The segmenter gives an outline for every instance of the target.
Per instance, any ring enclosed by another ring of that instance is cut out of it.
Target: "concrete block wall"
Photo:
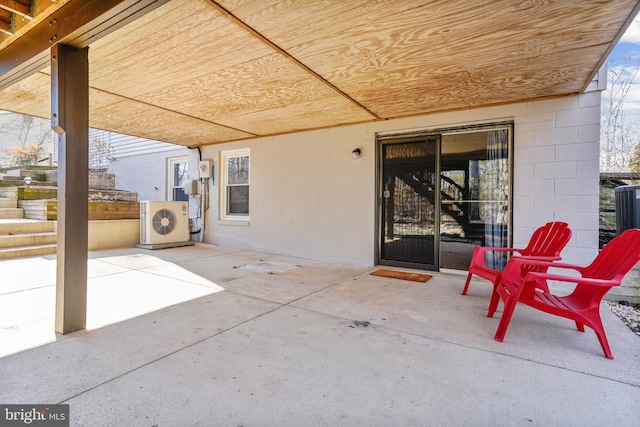
[[[573,231],[572,239],[563,253],[563,258],[568,261],[583,264],[593,259],[598,252],[599,166],[600,92],[591,92],[578,96],[527,103],[525,114],[515,117],[514,208],[514,245],[523,245],[537,226],[547,221],[566,221]]]
[[[375,264],[376,230],[376,134],[397,133],[509,121],[514,122],[513,211],[513,242],[515,246],[525,246],[533,230],[545,222],[555,220],[567,221],[573,230],[573,236],[564,254],[565,261],[584,264],[594,258],[598,248],[599,124],[600,92],[593,92],[577,96],[452,112],[255,139],[203,147],[203,158],[213,160],[219,175],[220,151],[247,147],[251,149],[250,221],[220,221],[218,208],[219,176],[215,176],[215,185],[210,187],[210,208],[207,212],[205,242],[246,249],[253,249],[327,261],[369,266]],[[362,149],[362,157],[353,161],[350,152],[357,147]]]
[[[207,216],[205,242],[290,255],[314,259],[360,265],[372,265],[374,257],[374,241],[372,237],[375,218],[374,171],[375,159],[373,147],[364,148],[360,139],[359,127],[345,127],[337,129],[286,135],[250,141],[250,221],[219,221],[218,191],[219,175],[215,180],[215,185],[210,187],[210,208]],[[246,147],[247,141],[203,148],[203,159],[213,159],[218,166],[220,149],[228,150]],[[355,147],[363,147],[362,156],[354,161],[351,152]]]
[[[636,265],[622,280],[621,286],[612,288],[605,297],[605,299],[616,302],[625,301],[636,304],[640,304],[640,265]]]

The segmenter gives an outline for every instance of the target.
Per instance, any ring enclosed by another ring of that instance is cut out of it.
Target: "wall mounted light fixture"
[[[362,152],[360,148],[355,148],[352,152],[352,158],[355,159],[359,158],[360,157]]]

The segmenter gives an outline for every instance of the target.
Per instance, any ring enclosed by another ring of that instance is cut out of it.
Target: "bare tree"
[[[29,142],[39,146],[45,147],[53,142],[53,132],[50,127],[49,122],[37,119],[33,117],[24,115],[18,115],[17,117],[8,127],[18,139],[20,148],[24,149]]]
[[[105,132],[91,138],[89,142],[89,169],[97,171],[103,171],[107,169],[110,163],[114,162],[116,160],[114,156],[114,149],[111,140],[111,134],[106,132]]]
[[[46,159],[53,148],[54,138],[54,134],[50,127],[50,122],[25,115],[15,115],[15,118],[3,126],[2,133],[3,146],[6,150],[0,157],[0,162],[6,165],[11,165],[20,163],[21,159],[17,158],[15,153],[37,152],[38,155]],[[36,160],[41,160],[39,156]]]
[[[627,57],[623,59],[621,64],[616,65],[616,61],[609,61],[608,78],[608,89],[603,97],[602,110],[600,161],[601,171],[617,172],[626,170],[628,166],[635,148],[640,140],[640,124],[637,119],[630,118],[625,109],[625,100],[633,86],[640,70],[640,60]]]

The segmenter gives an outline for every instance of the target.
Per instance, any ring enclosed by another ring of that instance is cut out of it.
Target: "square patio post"
[[[79,49],[59,43],[51,48],[51,80],[52,128],[58,135],[58,147],[57,264],[55,332],[65,334],[86,328],[88,225],[88,153],[89,99],[88,48]]]

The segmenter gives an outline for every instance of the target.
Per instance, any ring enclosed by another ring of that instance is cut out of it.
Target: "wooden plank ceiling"
[[[385,119],[573,94],[584,90],[638,9],[638,1],[468,0],[429,1],[367,0],[174,0],[90,45],[90,123],[91,127],[194,147],[234,140]],[[46,68],[0,92],[0,109],[49,118],[50,69]],[[27,1],[0,1],[0,9],[8,3],[31,4]]]

